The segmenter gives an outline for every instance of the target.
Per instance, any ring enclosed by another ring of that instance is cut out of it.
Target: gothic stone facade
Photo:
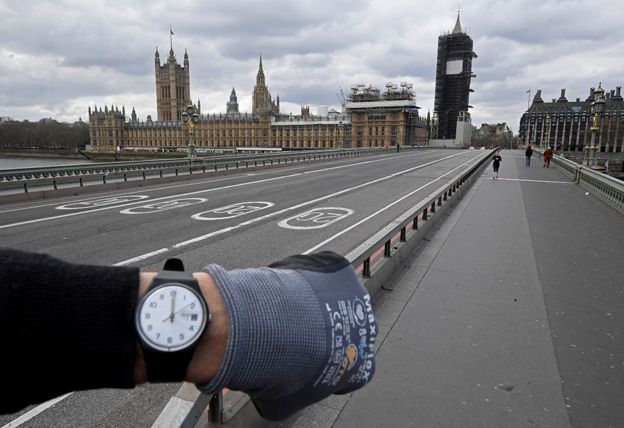
[[[525,144],[530,144],[540,147],[551,146],[559,151],[579,152],[590,143],[593,117],[591,110],[591,105],[594,100],[594,88],[590,88],[589,95],[584,101],[577,97],[575,101],[568,101],[565,94],[565,89],[561,90],[560,97],[549,102],[544,102],[541,96],[541,90],[537,90],[530,107],[523,115],[520,122],[520,139]],[[606,92],[605,110],[600,119],[600,126],[597,137],[598,142],[601,152],[624,153],[624,100],[621,94],[621,86],[616,89]]]
[[[256,147],[279,148],[315,148],[368,147],[401,144],[424,144],[426,140],[426,124],[417,117],[417,110],[379,104],[373,108],[363,109],[357,103],[344,114],[336,113],[328,117],[310,116],[308,108],[303,107],[301,116],[283,115],[279,113],[279,95],[274,102],[266,84],[261,57],[252,100],[252,113],[240,113],[234,87],[227,103],[225,114],[201,114],[201,103],[197,102],[200,118],[194,132],[195,145],[198,150],[215,148]],[[155,70],[158,120],[154,122],[149,115],[146,121],[139,121],[133,107],[130,119],[126,119],[125,108],[109,107],[89,109],[90,138],[93,151],[112,152],[119,148],[123,150],[174,150],[187,147],[187,130],[180,118],[185,106],[191,103],[188,55],[185,51],[183,67],[177,63],[173,50],[170,50],[167,62],[161,66],[158,50],[155,55]],[[358,136],[354,142],[351,137],[352,118],[357,122]]]

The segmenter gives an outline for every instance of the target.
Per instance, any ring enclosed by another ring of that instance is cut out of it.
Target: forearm
[[[1,349],[4,359],[3,386],[13,391],[0,405],[1,412],[14,411],[28,404],[42,401],[69,391],[107,387],[132,387],[134,383],[134,369],[136,337],[133,326],[133,315],[138,292],[139,270],[134,268],[79,265],[65,262],[47,255],[0,249],[0,333],[2,337]]]

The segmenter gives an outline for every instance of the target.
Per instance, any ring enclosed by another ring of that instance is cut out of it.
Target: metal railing
[[[399,270],[402,263],[409,258],[412,251],[421,245],[425,236],[438,221],[443,218],[443,213],[462,195],[479,176],[496,150],[484,154],[471,165],[431,193],[412,208],[390,223],[345,256],[361,276],[362,281],[368,292],[373,295]],[[210,426],[247,427],[255,427],[266,426],[266,422],[255,411],[247,394],[230,390],[225,396],[221,392],[210,397],[200,392],[189,384],[185,384],[180,390],[178,401],[183,397],[187,397],[180,408],[163,411],[154,426],[170,426],[193,427],[202,420]],[[207,402],[209,411],[205,412]],[[193,389],[193,393],[189,394],[189,389]]]
[[[577,184],[620,213],[624,215],[624,182],[592,169],[569,160],[559,155],[555,155],[550,162],[566,176]],[[542,150],[537,150],[538,155],[543,156]]]
[[[52,167],[0,170],[0,190],[20,189],[27,193],[36,187],[47,187],[56,190],[60,187],[83,186],[87,184],[105,184],[112,181],[118,181],[145,180],[151,178],[161,178],[186,174],[190,175],[197,172],[204,173],[214,171],[275,165],[298,162],[305,162],[335,158],[388,152],[387,148],[364,148],[360,149],[341,149],[306,151],[291,151],[275,153],[251,154],[246,154],[234,156],[218,156],[203,158],[193,158],[100,163]]]

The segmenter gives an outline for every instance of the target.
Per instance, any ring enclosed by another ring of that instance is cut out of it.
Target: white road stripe
[[[202,184],[210,184],[221,181],[226,181],[242,177],[235,175],[222,178],[209,178],[202,180],[193,180],[192,182],[158,187],[144,188],[134,191],[127,192],[121,195],[131,195],[137,193],[143,193],[187,187]],[[53,203],[42,204],[31,206],[0,210],[0,214],[11,212],[27,210],[59,205],[59,202],[51,202]],[[115,191],[111,192],[102,192],[95,196],[87,198],[60,198],[60,201],[64,200],[68,200],[72,202],[82,202],[105,197],[108,195],[116,195]],[[377,159],[339,166],[340,167],[346,167],[354,165],[359,165],[363,163],[368,163],[385,161],[394,159],[398,156],[385,156],[381,159]],[[286,168],[281,169],[281,171],[290,171],[307,168],[314,165],[310,164],[306,165],[297,164]],[[253,173],[244,174],[244,176],[252,176],[272,174],[280,171],[272,170]],[[347,163],[355,159],[342,160],[336,162]],[[423,153],[410,153],[408,156],[418,155]],[[1,201],[2,196],[0,196]]]
[[[224,229],[219,230],[184,241],[173,245],[173,248],[179,248],[211,238],[218,235],[238,229],[287,212],[313,204],[361,188],[416,170],[444,160],[452,158],[464,154],[460,153],[414,167],[383,177],[367,182],[348,188],[311,200],[259,217],[252,219]]]
[[[293,210],[313,204],[317,202],[367,186],[419,169],[423,168],[430,165],[465,154],[466,153],[458,153],[404,170],[393,174],[336,192],[308,201],[271,213],[240,223],[237,225],[218,230],[175,244],[171,248],[172,250],[185,247],[192,244],[203,241],[208,239],[261,221]],[[142,260],[148,257],[150,253],[139,256]]]
[[[152,256],[164,253],[170,251],[170,249],[168,248],[162,248],[158,250],[157,250],[123,261],[113,264],[113,266],[122,266],[146,259]]]
[[[444,177],[474,160],[473,158],[437,178],[412,191],[400,198],[373,213],[359,221],[344,229],[334,235],[302,253],[303,254],[309,254],[340,236],[344,234],[367,221],[409,197],[428,186],[440,180]]]
[[[15,419],[7,424],[4,425],[0,428],[12,428],[17,427],[28,421],[69,396],[74,393],[72,392],[66,394],[48,401],[32,409],[28,412]]]
[[[568,181],[552,181],[546,180],[526,179],[504,178],[499,177],[498,180],[503,181],[527,182],[545,183],[562,184],[574,184],[574,182]],[[482,178],[482,180],[487,180],[487,178]],[[492,180],[491,176],[488,180]]]
[[[149,202],[165,200],[221,190],[247,186],[255,184],[286,179],[298,176],[305,174],[323,172],[333,169],[343,168],[381,161],[382,160],[372,160],[342,166],[318,169],[313,171],[303,172],[286,175],[230,185],[209,189],[172,195],[158,198],[150,199]],[[35,219],[14,223],[4,225],[0,225],[0,229],[2,229],[53,220],[98,212],[107,210],[121,208],[147,202],[143,200],[94,209],[82,211]],[[447,158],[442,158],[442,160]]]

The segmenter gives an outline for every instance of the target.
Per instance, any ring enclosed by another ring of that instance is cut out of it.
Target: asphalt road
[[[423,150],[312,163],[249,173],[241,172],[217,177],[96,195],[16,204],[0,204],[0,242],[3,246],[51,254],[69,261],[97,264],[133,265],[148,270],[158,270],[166,258],[179,256],[190,270],[197,270],[209,263],[218,263],[228,268],[266,265],[288,255],[326,249],[346,254],[364,240],[485,154],[477,151]],[[179,384],[147,385],[133,390],[104,390],[73,393],[53,406],[24,422],[22,426],[150,426],[170,398],[178,390]],[[0,424],[7,424],[31,409],[26,409],[20,414],[0,416]]]

